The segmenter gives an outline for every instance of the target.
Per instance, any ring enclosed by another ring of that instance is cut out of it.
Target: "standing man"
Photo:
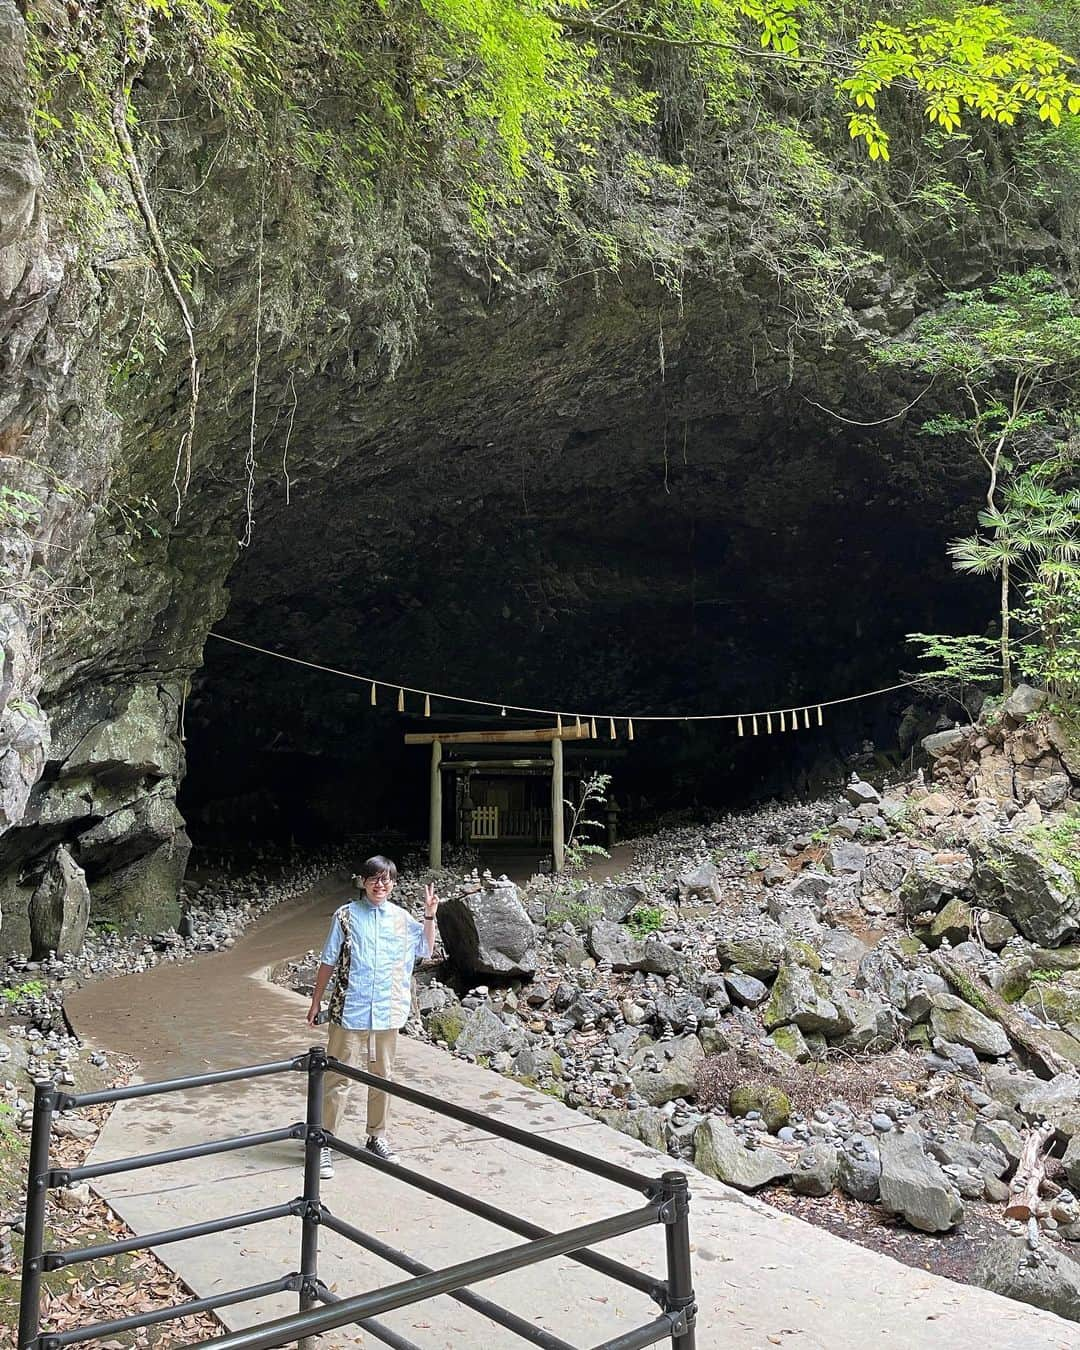
[[[415,963],[433,953],[436,915],[440,901],[432,884],[425,886],[423,925],[389,899],[397,878],[396,864],[380,854],[365,861],[359,873],[364,895],[340,907],[334,914],[317,973],[307,1020],[309,1026],[315,1026],[327,984],[336,976],[329,1004],[328,1055],[345,1063],[388,1079],[392,1076],[399,1031],[409,1016],[412,994],[412,974]],[[367,1149],[388,1162],[400,1161],[385,1137],[389,1095],[369,1087],[367,1105]],[[329,1133],[337,1134],[352,1082],[340,1074],[329,1074],[324,1098],[324,1124]],[[335,1174],[331,1148],[322,1149],[320,1176],[326,1180]]]

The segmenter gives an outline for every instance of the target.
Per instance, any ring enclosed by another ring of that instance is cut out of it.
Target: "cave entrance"
[[[541,851],[556,873],[565,867],[567,787],[576,795],[588,771],[591,748],[579,743],[593,740],[589,723],[568,726],[499,730],[443,731],[405,734],[405,745],[430,745],[429,824],[429,863],[432,868],[441,868],[444,837],[482,852]]]

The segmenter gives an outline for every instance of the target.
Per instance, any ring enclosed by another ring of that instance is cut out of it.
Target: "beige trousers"
[[[335,1024],[329,1024],[327,1053],[344,1063],[388,1079],[392,1078],[399,1034],[397,1030],[374,1031],[345,1029]],[[353,1082],[339,1074],[328,1073],[324,1093],[324,1126],[331,1134],[339,1134],[339,1126]],[[385,1133],[389,1103],[388,1094],[369,1087],[367,1101],[366,1135],[370,1137]]]

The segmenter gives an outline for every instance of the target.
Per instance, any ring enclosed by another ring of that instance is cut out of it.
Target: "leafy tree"
[[[986,468],[985,509],[978,518],[990,538],[958,541],[949,549],[959,570],[999,576],[1000,660],[1004,691],[1012,687],[1011,592],[1014,569],[1023,558],[1053,560],[1055,548],[1068,553],[1078,525],[1064,500],[1051,505],[1049,484],[1063,468],[1060,449],[1046,457],[1047,423],[1065,418],[1080,371],[1080,308],[1047,272],[1034,270],[971,291],[949,294],[944,309],[921,320],[912,338],[887,345],[877,353],[881,364],[907,366],[924,373],[960,394],[962,412],[933,417],[924,424],[924,433],[956,438],[973,449]],[[1009,491],[1008,503],[1002,501],[1003,488]]]
[[[608,790],[612,781],[611,774],[593,773],[581,783],[577,802],[567,798],[564,803],[569,810],[570,819],[564,847],[565,864],[570,871],[578,871],[585,867],[590,857],[609,857],[608,852],[602,846],[589,842],[585,836],[587,828],[602,828],[602,822],[586,817],[587,811],[606,802]]]
[[[935,698],[939,697],[956,704],[971,723],[977,710],[971,698],[981,687],[994,684],[998,677],[998,667],[995,658],[996,645],[993,639],[971,635],[949,635],[912,633],[907,635],[907,642],[914,647],[924,667],[915,678],[916,687]]]

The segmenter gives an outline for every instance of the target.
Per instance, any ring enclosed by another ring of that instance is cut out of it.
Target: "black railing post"
[[[686,1176],[682,1172],[671,1171],[662,1175],[662,1193],[665,1203],[665,1225],[668,1286],[667,1311],[674,1313],[686,1313],[685,1329],[672,1333],[672,1350],[697,1350],[695,1325],[696,1303],[693,1286],[689,1228],[689,1194]]]
[[[317,1293],[320,1214],[320,1181],[321,1151],[325,1137],[323,1130],[323,1092],[327,1057],[324,1046],[312,1046],[308,1053],[308,1068],[304,1181],[299,1303],[299,1312],[306,1312],[320,1303]]]
[[[35,1085],[34,1109],[29,1158],[27,1198],[26,1202],[18,1342],[20,1350],[32,1350],[37,1345],[40,1327],[40,1314],[46,1203],[48,1191],[49,1153],[51,1123],[57,1100],[57,1087],[50,1081],[37,1081]]]

